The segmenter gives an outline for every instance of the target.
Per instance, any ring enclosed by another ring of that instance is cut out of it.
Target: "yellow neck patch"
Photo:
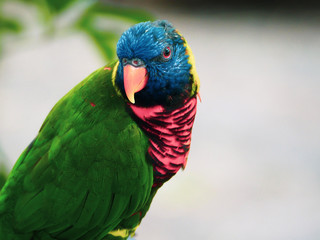
[[[184,42],[184,46],[186,47],[186,54],[189,55],[188,63],[191,65],[190,74],[193,80],[192,88],[191,92],[191,96],[195,96],[194,95],[199,93],[200,85],[200,80],[196,70],[195,63],[195,59],[191,49],[189,45],[185,39],[182,35],[178,30],[175,30],[180,36]]]
[[[191,96],[192,96],[198,93],[200,88],[200,80],[196,70],[195,64],[195,60],[194,56],[190,47],[186,41],[186,39],[184,45],[186,48],[186,54],[190,56],[189,57],[188,63],[191,65],[190,74],[191,74],[193,79],[193,83],[192,87]]]

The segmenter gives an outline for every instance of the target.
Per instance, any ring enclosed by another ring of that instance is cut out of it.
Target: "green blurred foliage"
[[[71,5],[71,3],[77,1],[75,0],[18,0],[29,4],[34,4],[40,7],[41,8],[45,8],[49,10],[50,10],[51,13],[60,13]]]
[[[11,17],[5,15],[1,10],[1,3],[3,2],[0,2],[0,55],[1,57],[2,49],[2,37],[6,34],[16,34],[21,32],[23,28],[21,23]]]
[[[22,29],[22,24],[20,23],[16,20],[6,16],[0,15],[0,31],[3,32],[7,31],[8,32],[19,33]]]
[[[116,18],[120,18],[129,22],[136,23],[145,21],[154,20],[154,17],[149,13],[143,10],[137,9],[128,8],[120,7],[112,5],[106,5],[98,2],[91,7],[87,10],[88,15],[97,14],[102,14],[102,15]]]
[[[142,10],[136,9],[132,9],[107,5],[97,2],[99,3],[94,4],[87,9],[79,20],[77,26],[82,30],[88,34],[96,44],[107,61],[115,57],[115,48],[117,41],[119,37],[118,34],[109,30],[99,28],[99,25],[95,24],[95,22],[98,17],[108,19],[112,18],[134,24],[145,21],[154,20],[154,17],[150,14]]]
[[[41,2],[45,2],[45,3],[48,7],[48,9],[50,9],[52,13],[59,13],[66,9],[69,6],[74,2],[77,0],[40,0]]]
[[[155,20],[151,14],[143,10],[129,8],[103,3],[98,1],[70,0],[15,0],[16,3],[29,4],[37,8],[39,19],[43,24],[44,28],[46,28],[46,33],[55,34],[55,20],[69,9],[78,9],[78,4],[85,4],[86,8],[76,21],[75,24],[70,24],[70,30],[82,31],[87,34],[104,58],[108,61],[114,59],[116,43],[120,35],[112,29],[102,29],[99,25],[95,24],[97,17],[100,20],[106,21],[110,20],[123,22],[131,24],[134,24],[145,21],[151,21]],[[23,29],[23,23],[20,22],[12,18],[5,18],[1,10],[2,4],[11,0],[0,0],[0,34],[9,32],[14,33],[20,33]],[[1,35],[0,37],[0,50],[1,48]]]

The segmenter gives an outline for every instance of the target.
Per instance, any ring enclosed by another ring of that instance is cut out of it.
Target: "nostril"
[[[129,59],[125,59],[127,60],[127,64],[128,63],[135,67],[139,67],[144,65],[144,63],[141,59],[137,58],[134,58],[130,60]]]

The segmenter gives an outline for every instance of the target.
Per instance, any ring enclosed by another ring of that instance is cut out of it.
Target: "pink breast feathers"
[[[187,100],[180,108],[173,110],[169,110],[159,105],[151,107],[145,108],[130,104],[130,107],[135,115],[135,119],[138,124],[149,137],[150,146],[148,152],[153,161],[155,180],[155,184],[157,185],[161,184],[169,179],[182,167],[184,168],[186,165],[191,142],[191,134],[196,112],[197,99],[194,97]]]

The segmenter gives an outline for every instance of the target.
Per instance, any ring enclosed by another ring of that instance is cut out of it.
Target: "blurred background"
[[[192,145],[186,170],[178,174],[159,191],[148,214],[137,231],[136,240],[214,239],[219,240],[320,240],[320,73],[320,13],[319,4],[309,1],[204,1],[200,0],[168,1],[112,1],[40,0],[36,1],[18,0],[0,0],[0,157],[1,171],[9,172],[19,155],[35,136],[47,114],[56,102],[69,90],[93,71],[116,58],[114,50],[118,39],[123,31],[137,22],[156,19],[166,19],[172,22],[186,38],[193,50],[201,83],[201,101],[194,127]]]

